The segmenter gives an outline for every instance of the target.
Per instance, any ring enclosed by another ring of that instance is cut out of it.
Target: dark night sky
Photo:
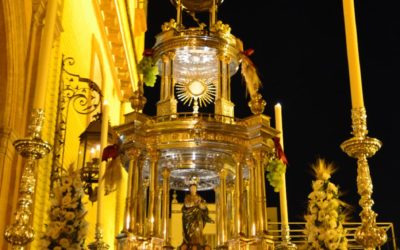
[[[330,181],[338,185],[343,193],[342,199],[354,207],[353,221],[359,221],[359,197],[356,186],[356,160],[349,157],[340,149],[340,144],[351,137],[351,123],[350,116],[351,104],[342,5],[341,1],[302,0],[298,1],[245,1],[225,0],[219,8],[218,19],[231,26],[231,33],[243,41],[245,49],[252,48],[256,51],[251,57],[257,68],[264,87],[260,89],[267,104],[264,114],[271,116],[271,125],[274,126],[274,106],[278,101],[282,105],[285,152],[289,161],[287,173],[287,191],[290,221],[303,221],[303,216],[306,211],[307,196],[311,191],[311,176],[310,167],[319,157],[335,164],[339,168]],[[373,210],[378,213],[378,222],[393,222],[397,232],[400,225],[400,191],[397,174],[399,165],[397,159],[396,142],[400,144],[400,135],[394,131],[398,126],[394,119],[399,113],[398,99],[400,95],[394,88],[399,83],[400,59],[400,16],[397,0],[355,0],[360,59],[369,136],[381,140],[384,146],[369,161],[374,188],[373,199],[375,203]],[[169,0],[149,0],[148,13],[148,31],[146,35],[146,47],[151,48],[155,41],[154,36],[161,31],[161,23],[176,17],[175,10]],[[240,118],[251,115],[245,94],[245,88],[239,72],[232,79],[232,100],[235,104],[235,115]],[[279,195],[269,191],[268,201],[270,205],[279,206]],[[184,22],[191,19],[188,15],[184,15]],[[146,88],[146,94],[155,90]],[[149,110],[151,101],[144,110]],[[208,24],[208,18],[201,21]]]

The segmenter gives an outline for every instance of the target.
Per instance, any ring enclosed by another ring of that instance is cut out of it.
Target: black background
[[[303,216],[306,211],[307,197],[311,190],[311,182],[313,178],[309,167],[320,157],[336,165],[338,170],[330,180],[338,185],[343,193],[342,199],[354,208],[351,221],[360,221],[356,177],[356,160],[349,157],[340,149],[340,144],[351,137],[351,105],[342,2],[337,0],[251,1],[225,0],[219,8],[218,19],[231,26],[231,33],[243,41],[245,50],[251,48],[255,51],[251,58],[257,67],[263,85],[261,92],[267,103],[265,114],[271,117],[271,126],[274,126],[274,105],[278,102],[282,104],[283,127],[285,152],[289,161],[287,172],[287,193],[290,221],[304,221]],[[388,1],[356,0],[355,4],[364,98],[369,136],[381,140],[384,146],[369,161],[374,190],[372,198],[375,202],[373,209],[378,215],[377,222],[393,222],[397,238],[400,219],[400,193],[398,173],[399,164],[397,160],[400,137],[396,129],[399,129],[396,117],[399,113],[399,106],[398,102],[400,95],[398,91],[400,63],[400,15],[397,0]],[[146,48],[151,48],[155,41],[154,36],[161,31],[161,25],[172,18],[176,19],[175,7],[167,0],[149,0],[148,11],[148,30],[146,34]],[[250,116],[243,80],[238,72],[232,79],[232,100],[235,104],[235,115],[240,118]],[[155,104],[159,96],[157,87],[144,89],[148,100],[144,113],[155,115]],[[279,206],[279,196],[268,187],[268,206]],[[191,17],[184,13],[183,23],[190,22]],[[208,15],[200,21],[208,24]]]

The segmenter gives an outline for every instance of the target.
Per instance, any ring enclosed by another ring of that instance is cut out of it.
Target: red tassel
[[[280,138],[278,137],[277,137],[273,138],[273,139],[275,146],[278,159],[282,160],[282,162],[286,165],[288,165],[288,161],[284,152],[280,143]]]
[[[250,48],[251,49],[248,49],[242,52],[247,56],[249,56],[253,54],[254,53],[254,49]]]

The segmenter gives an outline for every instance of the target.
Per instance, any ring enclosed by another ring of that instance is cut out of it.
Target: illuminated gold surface
[[[134,91],[132,96],[129,99],[130,103],[131,101],[131,106],[134,112],[135,111],[141,113],[143,110],[145,103],[146,105],[147,100],[140,91],[136,90],[138,91]]]
[[[258,94],[256,97],[251,100],[248,104],[253,114],[262,114],[264,111],[264,107],[265,109],[266,104],[265,100],[262,98],[261,94]]]
[[[374,202],[371,197],[373,191],[373,187],[367,158],[373,156],[381,146],[381,142],[376,139],[367,137],[368,132],[366,122],[366,112],[365,108],[352,108],[352,124],[354,137],[342,143],[341,146],[342,150],[348,154],[349,156],[357,159],[357,186],[358,192],[361,197],[359,203],[362,209],[360,214],[361,220],[361,226],[356,230],[355,237],[356,241],[366,249],[371,250],[382,245],[386,242],[387,238],[385,230],[376,225],[376,220],[377,214],[372,209]]]
[[[101,227],[97,225],[96,227],[95,240],[95,241],[87,245],[90,250],[106,250],[110,248],[110,247],[107,243],[102,240],[103,238],[102,229]]]
[[[15,222],[6,228],[4,235],[5,239],[12,245],[13,249],[21,249],[34,239],[35,233],[31,224],[31,220],[33,197],[36,185],[35,168],[36,161],[42,158],[49,153],[51,149],[51,145],[44,141],[40,138],[41,134],[44,117],[44,113],[42,109],[33,109],[32,114],[31,122],[29,126],[30,138],[17,140],[13,144],[18,153],[26,159],[26,163],[24,167],[20,183],[19,194],[16,213],[15,216]]]

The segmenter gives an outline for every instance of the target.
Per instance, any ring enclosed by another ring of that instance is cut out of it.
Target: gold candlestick
[[[368,132],[366,122],[366,112],[365,108],[352,108],[352,124],[354,137],[347,140],[341,144],[341,149],[349,155],[349,156],[357,159],[357,188],[361,198],[358,204],[363,208],[360,214],[361,220],[361,226],[356,230],[355,237],[356,241],[366,249],[371,250],[385,243],[388,238],[384,229],[377,226],[376,221],[377,214],[371,209],[374,202],[371,197],[373,191],[373,187],[368,164],[367,158],[373,156],[380,148],[382,144],[378,139],[367,137]]]
[[[362,208],[360,215],[361,219],[361,226],[356,230],[355,237],[356,241],[368,250],[372,250],[386,242],[387,236],[383,228],[376,227],[376,219],[377,215],[372,209],[373,201],[371,197],[373,189],[367,158],[373,156],[380,148],[382,144],[378,139],[368,137],[366,117],[366,110],[364,106],[361,77],[361,72],[359,63],[358,48],[356,24],[354,6],[354,0],[343,0],[343,6],[345,26],[350,80],[350,84],[352,105],[352,125],[354,137],[345,141],[341,145],[342,150],[352,157],[357,159],[357,188],[361,198],[359,203]]]
[[[17,140],[13,142],[14,147],[22,157],[26,158],[26,163],[24,167],[19,190],[19,196],[17,206],[17,210],[15,214],[15,223],[6,228],[4,236],[7,241],[11,244],[13,249],[24,249],[24,247],[34,239],[35,232],[30,224],[31,210],[36,183],[36,180],[34,172],[35,161],[41,159],[49,153],[51,149],[51,145],[44,141],[40,138],[44,117],[44,113],[42,109],[34,109],[32,115],[32,121],[29,127],[31,138]]]

